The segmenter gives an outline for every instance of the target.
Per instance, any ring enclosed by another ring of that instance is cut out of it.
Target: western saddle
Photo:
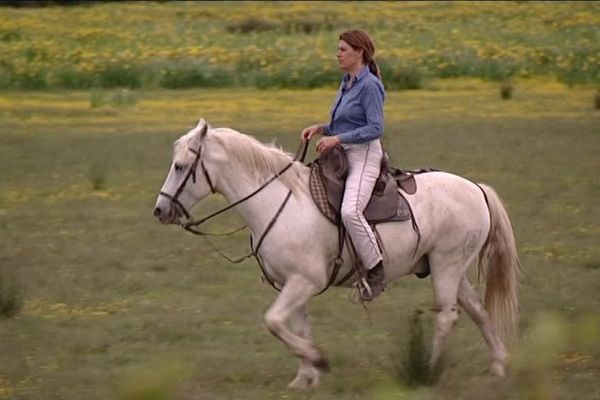
[[[312,198],[322,214],[338,227],[338,253],[334,263],[334,268],[329,285],[334,283],[342,261],[341,257],[346,235],[340,213],[345,187],[345,183],[348,172],[348,164],[346,155],[342,147],[338,145],[328,152],[321,156],[309,165],[311,169],[310,173],[309,186]],[[384,153],[381,165],[380,173],[370,200],[364,212],[365,217],[370,225],[374,227],[374,231],[378,237],[375,225],[381,223],[395,221],[412,221],[412,226],[418,236],[416,251],[420,242],[420,232],[409,203],[404,195],[413,195],[417,190],[415,175],[437,170],[430,168],[424,168],[417,170],[401,170],[389,166],[388,156]],[[365,271],[359,267],[357,257],[355,257],[355,269],[361,277]],[[426,272],[415,274],[420,278],[424,278],[430,273]],[[350,277],[346,276],[337,283],[339,285]]]
[[[414,220],[410,206],[406,199],[404,194],[409,195],[416,193],[417,187],[414,175],[427,172],[436,171],[431,168],[407,171],[389,167],[388,155],[384,153],[381,165],[380,174],[378,178],[371,198],[364,212],[365,217],[372,226],[380,223],[394,221],[406,221],[410,219]],[[341,222],[340,211],[345,187],[345,183],[348,172],[348,162],[344,151],[339,145],[329,151],[310,164],[311,170],[309,184],[311,194],[320,211],[332,222],[338,226]]]

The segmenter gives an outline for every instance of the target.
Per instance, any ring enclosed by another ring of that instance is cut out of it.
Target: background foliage
[[[127,4],[92,4],[69,7],[48,7],[43,9],[7,8],[0,9],[0,87],[24,88],[155,87],[179,88],[196,86],[311,87],[334,85],[339,75],[335,61],[337,34],[346,29],[361,27],[372,33],[378,47],[377,55],[388,88],[420,89],[429,78],[467,76],[500,81],[513,76],[523,77],[549,75],[570,84],[600,82],[600,2],[569,2],[546,4],[539,2],[411,2],[373,2],[342,4],[334,2],[192,2],[140,3],[132,2]]]

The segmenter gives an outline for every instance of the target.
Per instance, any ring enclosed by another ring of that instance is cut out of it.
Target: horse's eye
[[[180,172],[184,170],[184,166],[180,164],[175,164],[174,167],[176,172]]]

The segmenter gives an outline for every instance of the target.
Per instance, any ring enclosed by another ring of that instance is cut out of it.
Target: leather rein
[[[308,149],[309,142],[301,142],[292,161],[254,191],[240,199],[217,211],[207,216],[197,220],[192,219],[191,214],[179,200],[180,196],[191,177],[194,184],[196,183],[196,172],[199,164],[213,195],[216,191],[201,157],[202,141],[197,150],[190,148],[188,150],[195,154],[195,159],[183,180],[173,196],[160,190],[159,194],[169,199],[171,206],[176,208],[179,212],[185,216],[188,221],[179,223],[184,229],[194,234],[202,236],[227,236],[238,232],[246,228],[245,226],[229,232],[219,234],[204,232],[196,228],[200,225],[222,213],[231,209],[253,197],[277,179],[291,167],[295,161],[303,162]],[[275,223],[291,196],[293,191],[289,190],[282,203],[262,234],[255,248],[251,242],[252,251],[244,256],[237,259],[233,259],[224,254],[209,241],[208,242],[217,253],[231,263],[239,263],[248,258],[253,256],[258,259],[258,251],[264,239]],[[267,277],[266,272],[259,260],[263,275]],[[269,284],[275,285],[268,277]]]

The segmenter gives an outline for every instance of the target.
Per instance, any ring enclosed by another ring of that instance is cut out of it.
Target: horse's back
[[[477,184],[461,176],[446,172],[434,171],[416,176],[417,192],[413,195],[405,196],[413,208],[416,221],[423,235],[428,237],[433,242],[438,242],[443,238],[456,238],[462,240],[471,232],[477,232],[481,235],[486,235],[489,230],[490,221],[489,212],[483,191]]]
[[[452,173],[440,171],[434,171],[421,174],[415,176],[417,187],[417,192],[413,195],[404,196],[410,201],[412,199],[418,203],[428,200],[438,200],[456,202],[454,205],[461,207],[468,206],[472,206],[471,202],[478,204],[483,200],[483,206],[485,206],[485,199],[483,196],[483,192],[477,184],[461,176]]]

